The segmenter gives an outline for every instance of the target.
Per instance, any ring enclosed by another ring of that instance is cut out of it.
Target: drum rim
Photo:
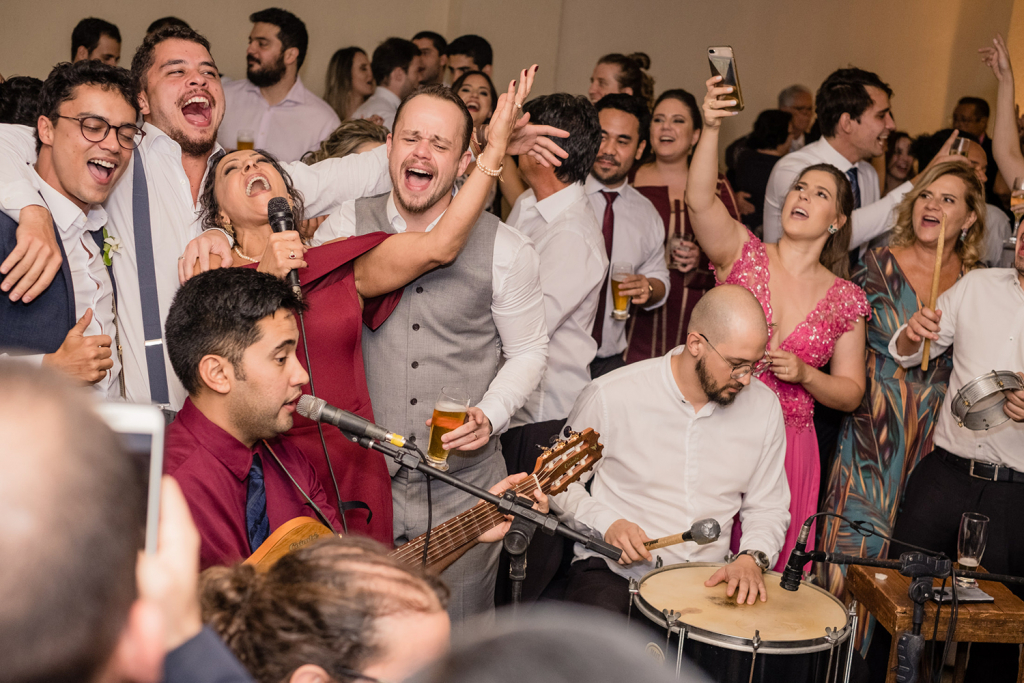
[[[979,402],[997,393],[1021,387],[1022,383],[1019,376],[1010,371],[993,370],[964,383],[952,398],[950,409],[960,426],[965,426],[974,431],[986,430],[1004,423],[1009,420],[1002,409],[1006,397],[998,403],[981,410],[974,411],[974,406]],[[987,382],[996,383],[1001,381],[1014,383],[1015,387],[1001,388],[993,385],[987,393],[980,396],[968,396],[977,386]],[[970,405],[965,406],[964,401],[970,401]],[[992,416],[996,416],[992,421],[988,418]]]
[[[801,581],[801,587],[818,591],[834,601],[844,614],[845,622],[834,641],[830,642],[824,634],[820,638],[790,641],[776,641],[762,640],[757,652],[763,654],[781,654],[796,655],[823,651],[839,645],[846,641],[850,634],[850,618],[846,607],[832,594],[817,586]],[[718,633],[694,626],[680,619],[683,628],[674,625],[669,629],[677,633],[684,629],[687,637],[703,643],[737,651],[750,652],[754,651],[752,639]],[[634,596],[639,610],[655,624],[664,627],[665,618],[662,612],[646,601],[638,589]],[[725,563],[711,563],[685,562],[664,566],[647,573],[640,580],[640,588],[650,576],[670,570],[685,568],[708,567],[723,567]],[[770,571],[765,573],[781,577],[780,572]]]

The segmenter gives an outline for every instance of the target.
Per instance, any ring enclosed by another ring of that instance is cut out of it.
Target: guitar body
[[[318,520],[308,517],[298,517],[287,521],[275,530],[244,563],[254,565],[258,571],[265,571],[284,555],[292,551],[305,546],[322,537],[329,537],[333,535],[332,531]]]

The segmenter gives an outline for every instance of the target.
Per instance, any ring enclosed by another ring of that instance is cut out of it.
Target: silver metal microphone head
[[[699,545],[703,545],[711,543],[717,540],[721,534],[721,530],[719,522],[711,517],[693,522],[690,531],[694,541]]]
[[[327,404],[325,400],[309,395],[302,395],[298,402],[296,410],[302,416],[314,421],[319,421],[323,409]]]

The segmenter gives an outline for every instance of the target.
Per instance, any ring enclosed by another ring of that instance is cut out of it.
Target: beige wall
[[[517,69],[535,60],[541,65],[535,93],[559,90],[584,93],[596,58],[607,52],[643,50],[650,53],[657,91],[682,86],[700,96],[708,70],[705,51],[710,44],[729,44],[735,48],[748,112],[726,122],[727,139],[748,131],[758,110],[775,106],[777,91],[797,81],[814,89],[831,70],[851,64],[878,72],[896,91],[893,107],[898,126],[915,134],[947,126],[955,100],[967,94],[985,97],[994,104],[995,82],[975,53],[997,30],[1005,34],[1014,22],[1010,42],[1019,60],[1024,60],[1024,0],[860,0],[856,2],[781,0],[632,0],[276,0],[306,20],[312,42],[301,77],[314,92],[321,92],[326,65],[334,49],[356,43],[370,52],[379,41],[391,35],[411,37],[417,30],[432,29],[450,37],[472,32],[487,36],[496,50],[495,76],[500,85],[515,77]],[[148,22],[170,12],[185,19],[210,39],[220,68],[233,78],[244,76],[244,49],[250,25],[246,15],[270,4],[267,0],[179,0],[173,3],[91,0],[87,11],[118,24],[124,37],[122,65],[127,66]],[[0,0],[0,73],[45,76],[53,62],[68,58],[71,29],[83,15],[83,4],[70,0]]]

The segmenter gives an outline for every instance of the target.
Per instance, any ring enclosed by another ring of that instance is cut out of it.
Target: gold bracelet
[[[503,169],[503,162],[497,170],[491,169],[482,164],[479,157],[478,157],[475,162],[478,169],[485,174],[491,177],[499,177]]]

